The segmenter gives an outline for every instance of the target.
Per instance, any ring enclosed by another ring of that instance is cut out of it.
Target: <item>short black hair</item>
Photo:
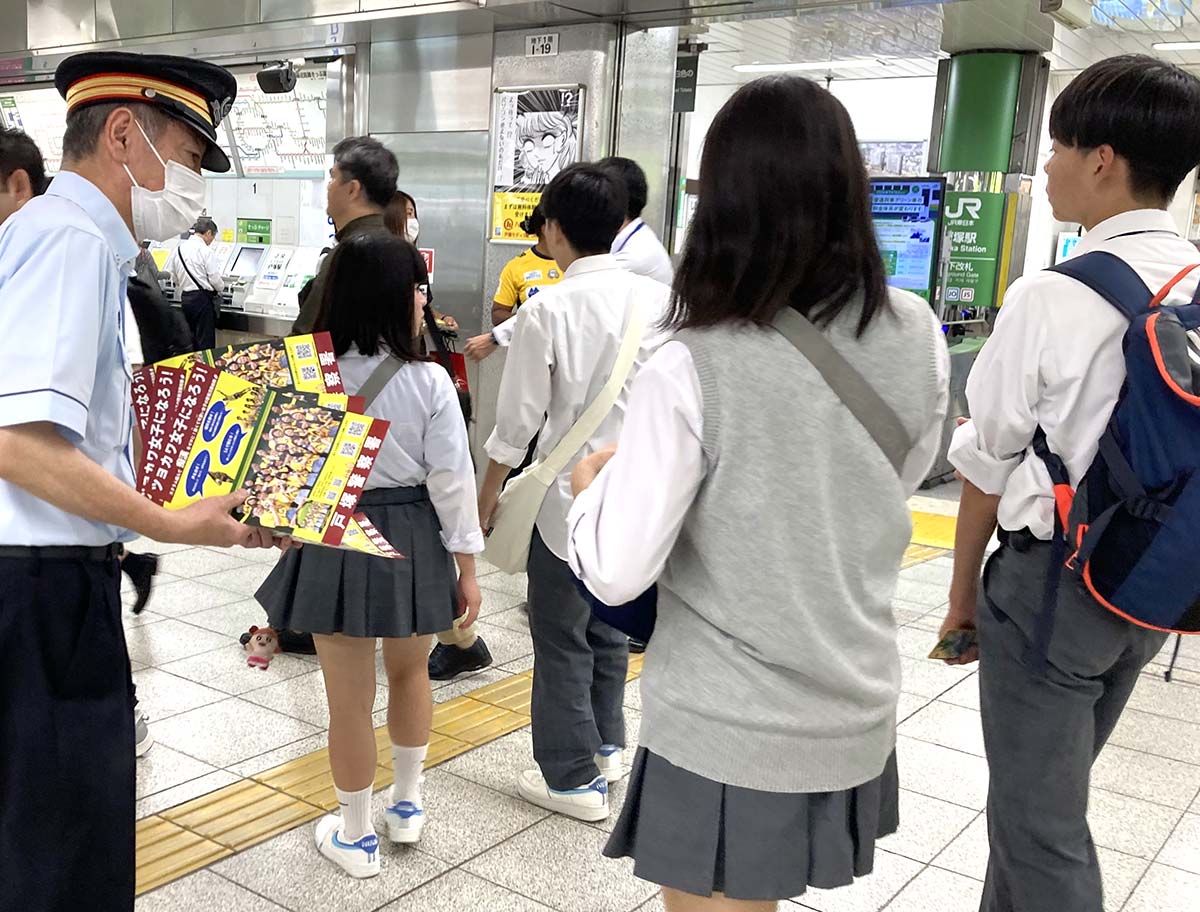
[[[581,255],[593,255],[610,252],[613,241],[624,223],[627,204],[627,193],[622,182],[610,172],[595,164],[576,164],[563,169],[550,183],[542,195],[541,204],[546,220],[556,222],[573,248]]]
[[[1145,55],[1127,55],[1106,59],[1085,69],[1056,97],[1050,116],[1050,137],[1070,147],[1090,150],[1106,144],[1128,162],[1132,192],[1137,196],[1168,203],[1185,177],[1200,161],[1200,79],[1170,63]]]
[[[324,295],[313,330],[330,332],[336,357],[342,356],[354,345],[362,355],[370,357],[385,349],[403,362],[424,360],[418,353],[414,330],[415,290],[418,278],[415,268],[412,245],[392,234],[353,236],[337,244],[330,256]]]
[[[525,234],[534,236],[538,235],[544,227],[546,222],[545,212],[540,202],[527,217],[521,222],[520,227]]]
[[[645,172],[638,163],[630,159],[616,156],[601,160],[599,165],[617,176],[624,182],[628,197],[626,217],[630,220],[640,217],[645,208],[648,197],[648,186]]]
[[[369,200],[381,209],[386,208],[395,193],[399,172],[398,163],[394,154],[375,138],[363,136],[345,138],[334,146],[333,152],[335,164],[345,179],[356,180],[361,184]]]
[[[15,171],[22,170],[27,174],[34,195],[41,195],[47,187],[43,157],[37,145],[27,134],[20,130],[0,127],[0,181],[6,182]]]
[[[855,315],[858,336],[890,305],[885,270],[872,222],[869,183],[850,116],[839,100],[814,82],[798,76],[763,77],[740,88],[718,112],[707,133],[701,159],[698,201],[675,280],[670,327],[689,328],[741,322],[768,325],[784,307],[792,307],[818,325],[828,324],[845,311]]]
[[[203,216],[198,219],[193,227],[194,234],[202,235],[211,232],[216,233],[218,229],[216,222],[211,217]]]
[[[73,109],[68,113],[62,145],[64,161],[75,162],[87,158],[95,153],[100,136],[111,114],[118,109],[125,108],[131,110],[152,141],[157,138],[171,119],[154,105],[138,102],[104,102]]]

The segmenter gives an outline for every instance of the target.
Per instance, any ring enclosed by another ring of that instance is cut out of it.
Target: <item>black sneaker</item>
[[[316,655],[316,650],[312,634],[288,630],[284,630],[277,633],[278,642],[283,652]],[[247,631],[240,634],[239,641],[243,647],[249,643],[252,635]]]
[[[151,595],[153,577],[158,573],[159,561],[158,555],[150,553],[142,554],[127,552],[121,562],[121,569],[130,579],[135,589],[137,597],[132,609],[135,614],[140,614],[144,609]]]
[[[278,632],[278,643],[284,653],[293,653],[313,655],[317,653],[312,633],[304,633],[291,630],[283,630]]]
[[[428,662],[430,680],[447,681],[465,673],[481,670],[493,664],[493,657],[481,636],[470,648],[464,649],[439,643],[431,653]]]
[[[633,654],[640,654],[644,653],[647,647],[647,642],[630,637],[629,640],[629,651]]]

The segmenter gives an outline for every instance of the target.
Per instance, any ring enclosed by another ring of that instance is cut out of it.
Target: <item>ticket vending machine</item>
[[[245,310],[245,301],[264,265],[269,245],[243,243],[237,245],[224,270],[225,287],[230,294],[230,307],[234,310]]]
[[[246,297],[244,308],[247,313],[266,314],[271,313],[271,306],[283,283],[288,266],[296,249],[289,245],[274,245],[269,248],[263,264],[253,285]]]
[[[288,264],[282,281],[270,310],[270,315],[283,319],[295,319],[299,314],[299,292],[308,280],[315,276],[319,268],[321,253],[318,247],[297,247]]]

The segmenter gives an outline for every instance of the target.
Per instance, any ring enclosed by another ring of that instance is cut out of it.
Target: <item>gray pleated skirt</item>
[[[853,789],[828,793],[775,793],[725,785],[684,770],[642,747],[636,755],[630,776],[624,809],[604,852],[609,858],[633,857],[635,875],[644,880],[701,897],[721,892],[733,900],[780,901],[804,894],[808,887],[831,890],[872,872],[876,839],[897,831],[899,790],[896,758],[894,752],[879,777]]]
[[[349,636],[403,638],[449,631],[457,614],[457,579],[453,559],[442,544],[440,523],[425,487],[366,490],[359,506],[388,541],[404,555],[404,559],[387,559],[350,551],[312,546],[286,552],[256,593],[256,600],[265,608],[272,627],[316,634],[344,634]]]

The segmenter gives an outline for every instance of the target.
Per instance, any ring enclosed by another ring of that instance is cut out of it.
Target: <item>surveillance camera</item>
[[[290,92],[296,87],[297,77],[293,62],[281,62],[268,65],[257,73],[257,80],[262,91],[268,94],[281,94]]]

